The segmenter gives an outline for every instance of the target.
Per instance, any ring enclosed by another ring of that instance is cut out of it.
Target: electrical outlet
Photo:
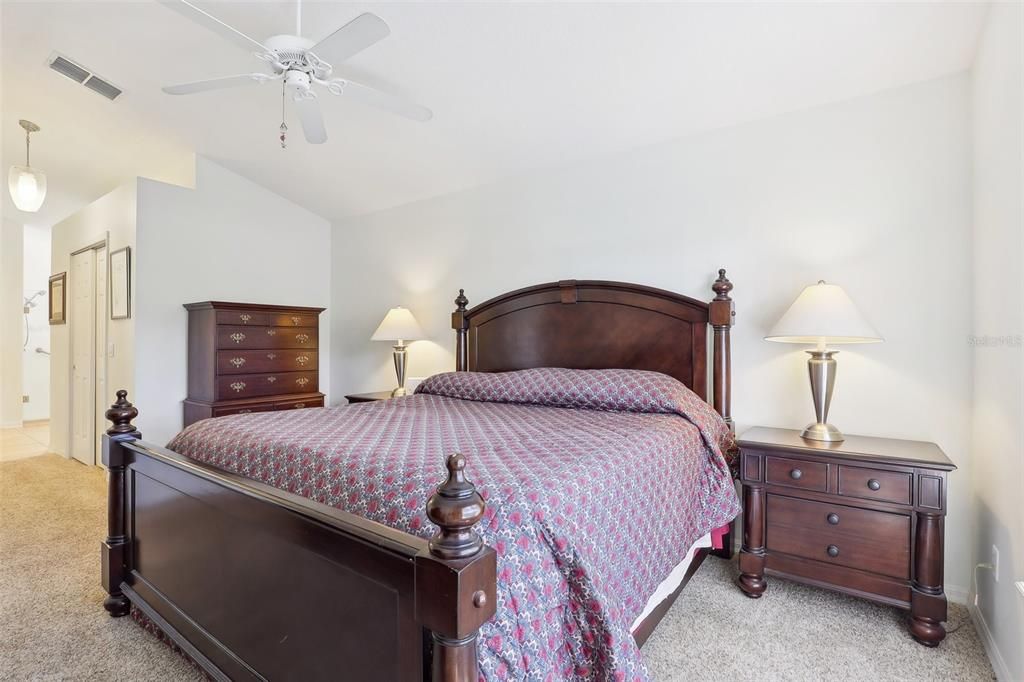
[[[998,583],[999,581],[999,550],[996,545],[992,545],[991,550],[991,558],[990,562],[992,565],[992,572],[994,581]]]

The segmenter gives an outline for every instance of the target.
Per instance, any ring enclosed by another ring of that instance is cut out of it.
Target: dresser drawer
[[[237,414],[245,414],[259,412],[268,412],[277,409],[272,405],[252,405],[245,407],[231,407],[213,408],[212,413],[213,417],[219,417]]]
[[[907,541],[897,544],[890,544],[836,532],[810,530],[783,525],[768,515],[766,544],[768,552],[778,552],[830,564],[835,564],[901,579],[910,579],[910,547]]]
[[[282,313],[280,314],[270,314],[268,324],[275,326],[290,327],[318,327],[318,315],[314,314],[288,313]]]
[[[766,481],[771,484],[782,485],[807,490],[823,492],[827,491],[827,483],[828,465],[824,463],[769,456],[766,460]]]
[[[289,372],[281,373],[225,375],[217,377],[217,399],[226,400],[280,394],[286,394],[314,392],[318,390],[317,372]]]
[[[912,474],[906,473],[843,465],[839,465],[838,495],[889,502],[900,504],[911,504]]]
[[[770,494],[767,497],[767,513],[772,522],[777,525],[865,538],[888,547],[910,547],[911,520],[909,515],[868,510],[837,504],[830,504]]]
[[[296,399],[285,401],[275,403],[275,410],[299,409],[319,407],[324,407],[324,398],[320,396],[312,398]]]
[[[237,311],[227,310],[216,310],[216,324],[221,325],[265,326],[269,323],[270,317],[267,313],[242,310]]]
[[[246,374],[270,372],[280,372],[314,370],[318,368],[318,359],[316,351],[288,350],[222,350],[217,352],[217,374]]]
[[[266,326],[262,327],[227,326],[217,326],[217,348],[222,349],[316,349],[318,344],[317,328],[304,327],[288,328]]]

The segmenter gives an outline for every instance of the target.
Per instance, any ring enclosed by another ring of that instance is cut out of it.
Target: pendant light
[[[26,132],[26,164],[22,166],[15,165],[10,168],[8,181],[9,189],[12,200],[18,209],[25,212],[38,212],[45,198],[47,185],[45,172],[30,167],[29,149],[30,145],[30,134],[40,130],[39,126],[29,120],[19,120],[19,124]]]

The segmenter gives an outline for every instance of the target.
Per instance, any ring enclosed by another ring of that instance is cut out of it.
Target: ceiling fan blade
[[[364,13],[324,38],[308,50],[320,58],[335,66],[391,34],[390,30],[386,23],[379,17],[371,13]]]
[[[183,95],[206,91],[240,86],[250,84],[256,84],[271,80],[277,80],[278,77],[271,76],[261,73],[243,74],[162,87],[165,93],[173,95]]]
[[[256,50],[263,53],[272,53],[271,49],[254,39],[220,20],[187,0],[157,0],[162,4],[191,20],[203,26],[249,52]]]
[[[433,116],[432,110],[402,98],[347,79],[335,79],[327,83],[329,91],[354,101],[414,120],[422,122],[430,120]]]
[[[323,144],[327,139],[327,134],[321,109],[315,96],[311,96],[294,99],[296,111],[303,129],[306,140],[311,144]]]

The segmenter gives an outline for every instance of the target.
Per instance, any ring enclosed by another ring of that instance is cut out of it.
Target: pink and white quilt
[[[416,535],[428,537],[435,531],[424,513],[425,501],[444,477],[443,457],[458,451],[466,456],[468,474],[487,502],[486,514],[476,529],[498,554],[497,615],[480,630],[480,667],[483,680],[645,680],[649,677],[629,628],[655,589],[698,538],[734,519],[740,508],[722,448],[729,440],[729,429],[713,409],[680,382],[663,374],[631,370],[532,369],[505,373],[449,373],[432,376],[407,398],[342,407],[239,415],[197,422],[175,437],[167,447],[187,456]]]

